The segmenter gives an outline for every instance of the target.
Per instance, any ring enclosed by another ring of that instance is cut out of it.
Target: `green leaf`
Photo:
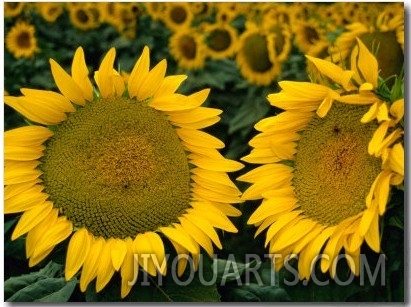
[[[254,260],[246,264],[238,262],[228,259],[216,259],[213,264],[214,269],[217,274],[217,283],[224,283],[239,280],[242,275],[249,269],[260,265],[261,263],[260,261]]]
[[[63,266],[50,261],[45,267],[36,272],[32,272],[32,273],[10,278],[4,282],[4,293],[6,301],[29,302],[37,300],[44,301],[67,301],[74,289],[76,282],[70,281],[70,285],[66,282],[63,276]]]
[[[72,278],[69,282],[64,282],[64,286],[59,290],[43,297],[39,299],[34,300],[40,302],[67,302],[70,298],[77,284],[77,278]],[[60,281],[63,278],[59,278]]]
[[[7,301],[12,302],[31,302],[35,301],[44,302],[66,302],[70,297],[73,291],[76,284],[76,279],[72,279],[68,284],[63,277],[58,278],[46,278],[37,280],[35,283],[28,285],[20,290],[10,297]]]

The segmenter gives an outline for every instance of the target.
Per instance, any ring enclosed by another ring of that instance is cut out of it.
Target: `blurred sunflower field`
[[[17,302],[404,302],[404,76],[404,3],[340,2],[333,3],[217,2],[4,2],[4,301]]]

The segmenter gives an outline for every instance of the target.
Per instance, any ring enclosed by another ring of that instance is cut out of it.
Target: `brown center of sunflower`
[[[223,51],[227,49],[231,44],[231,38],[230,34],[227,30],[221,29],[215,29],[215,30],[211,32],[209,37],[208,38],[208,47],[215,51]]]
[[[196,41],[195,41],[194,37],[193,37],[189,35],[182,35],[184,36],[180,37],[179,42],[180,50],[184,58],[192,60],[196,57],[197,47]]]
[[[380,159],[370,156],[367,150],[369,142],[377,127],[375,123],[363,124],[359,121],[369,107],[347,105],[336,102],[325,118],[320,118],[315,115],[302,133],[301,138],[298,142],[293,183],[298,202],[305,215],[322,224],[330,226],[338,224],[343,220],[356,215],[365,209],[365,200],[373,182],[381,170],[381,163]]]
[[[43,172],[42,177],[46,192],[55,206],[77,227],[85,227],[96,236],[123,238],[147,231],[153,231],[160,227],[178,221],[177,218],[189,207],[190,185],[190,173],[186,155],[182,145],[173,128],[162,114],[147,105],[123,98],[99,99],[70,115],[67,120],[57,127],[53,137],[49,141],[40,167]]]
[[[253,71],[262,73],[267,71],[271,69],[273,65],[269,58],[269,53],[267,45],[267,39],[265,35],[255,34],[248,37],[245,41],[242,50],[249,66]]]
[[[88,23],[89,19],[90,19],[88,14],[82,9],[80,9],[76,11],[76,17],[77,21],[81,23],[81,24],[85,24]]]
[[[315,44],[319,39],[319,35],[316,29],[312,27],[308,26],[304,28],[304,36],[309,44]]]
[[[180,6],[174,6],[170,11],[170,18],[174,23],[179,24],[180,24],[184,23],[187,18],[187,13],[184,7]]]
[[[23,31],[18,35],[17,40],[17,45],[22,49],[26,49],[31,47],[30,40],[30,33],[26,32],[27,31]]]

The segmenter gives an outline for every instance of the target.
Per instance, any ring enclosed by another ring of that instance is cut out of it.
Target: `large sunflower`
[[[225,145],[218,139],[199,130],[218,122],[221,110],[201,107],[210,92],[206,89],[187,96],[175,92],[187,76],[179,75],[165,77],[166,61],[162,61],[150,70],[149,48],[145,47],[126,83],[114,68],[115,48],[110,49],[94,76],[98,90],[94,89],[89,78],[82,48],[78,48],[74,56],[70,77],[54,60],[50,60],[52,75],[61,93],[22,88],[23,97],[6,96],[4,101],[34,124],[5,132],[5,214],[23,212],[12,235],[13,240],[27,233],[26,251],[30,266],[34,266],[47,257],[57,244],[69,238],[65,269],[66,280],[70,280],[81,268],[80,289],[85,291],[90,282],[96,278],[96,291],[103,289],[117,270],[121,275],[122,281],[121,294],[123,298],[130,292],[134,269],[134,255],[138,255],[138,265],[151,275],[166,274],[165,257],[164,236],[170,240],[178,254],[191,254],[197,265],[201,246],[211,257],[214,243],[220,249],[221,244],[215,228],[231,232],[238,231],[226,216],[239,216],[240,212],[229,204],[240,202],[240,192],[225,173],[242,169],[242,163],[226,159],[217,151]],[[182,274],[187,263],[187,257],[179,259],[178,274]]]
[[[364,241],[376,252],[380,251],[379,217],[384,214],[390,191],[390,185],[402,184],[404,172],[404,152],[400,139],[403,133],[399,123],[404,113],[404,99],[390,103],[382,100],[375,93],[378,83],[378,62],[360,40],[351,57],[351,70],[344,70],[328,61],[307,57],[324,76],[324,84],[285,81],[279,82],[282,92],[267,96],[270,104],[286,111],[278,115],[261,120],[255,127],[260,133],[251,140],[252,152],[242,160],[252,163],[263,164],[238,179],[253,184],[242,194],[245,200],[263,199],[262,203],[251,216],[248,222],[258,227],[257,234],[268,228],[265,242],[271,254],[282,254],[282,258],[275,259],[276,269],[280,269],[288,255],[298,254],[298,270],[301,279],[309,279],[314,261],[320,252],[326,255],[321,260],[322,272],[330,271],[332,277],[335,271],[330,265],[343,248],[345,253],[350,256],[348,263],[355,274],[359,274],[360,247]]]
[[[19,21],[14,25],[6,35],[5,39],[5,43],[6,47],[14,56],[16,58],[24,57],[29,58],[33,58],[35,53],[39,51],[37,44],[37,40],[35,36],[35,27],[32,25],[24,21]]]

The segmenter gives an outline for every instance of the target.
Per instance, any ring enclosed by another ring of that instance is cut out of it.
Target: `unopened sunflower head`
[[[168,238],[179,254],[191,255],[197,265],[202,247],[210,257],[213,253],[213,245],[222,248],[216,229],[232,232],[238,231],[227,217],[241,215],[231,204],[240,202],[240,192],[226,173],[243,168],[241,163],[226,159],[217,151],[225,145],[220,140],[200,130],[219,121],[221,110],[202,107],[210,91],[206,89],[187,96],[175,92],[187,77],[183,75],[166,76],[166,60],[162,61],[150,70],[149,50],[146,46],[126,81],[114,68],[115,48],[109,50],[94,75],[96,89],[90,79],[82,47],[75,52],[70,75],[54,60],[50,60],[52,74],[59,92],[21,88],[22,97],[5,96],[5,103],[26,117],[33,124],[5,132],[5,214],[22,213],[12,236],[13,240],[26,234],[26,251],[30,266],[34,266],[47,257],[56,245],[69,238],[65,268],[66,280],[70,279],[80,271],[80,289],[84,292],[92,280],[96,279],[96,291],[103,289],[117,270],[122,277],[121,296],[126,296],[130,290],[136,263],[151,275],[166,274],[164,238]],[[182,274],[187,264],[186,257],[179,259],[178,274]]]
[[[241,159],[247,162],[262,164],[239,178],[252,185],[242,194],[245,200],[262,200],[261,204],[250,217],[248,223],[258,227],[257,234],[267,229],[265,245],[269,245],[269,254],[282,254],[281,258],[275,257],[276,269],[282,268],[286,257],[292,254],[298,254],[298,269],[300,277],[309,279],[315,258],[321,252],[326,255],[320,260],[323,273],[329,270],[332,277],[336,270],[330,265],[342,249],[353,261],[347,261],[352,271],[358,276],[360,249],[364,241],[376,252],[380,251],[379,219],[385,212],[391,188],[402,184],[404,172],[403,128],[400,124],[404,113],[404,100],[400,98],[394,102],[382,99],[378,92],[382,82],[378,75],[378,62],[374,56],[359,39],[351,57],[351,70],[347,70],[324,60],[308,57],[323,77],[321,84],[283,81],[278,83],[283,91],[267,96],[270,104],[285,111],[273,117],[265,118],[254,126],[260,133],[249,142],[253,148],[250,154]]]

